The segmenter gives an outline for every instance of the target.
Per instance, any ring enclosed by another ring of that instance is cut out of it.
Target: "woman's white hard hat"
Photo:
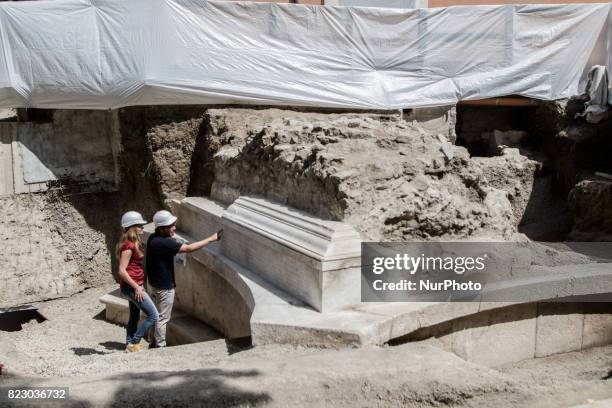
[[[156,212],[153,217],[153,221],[155,226],[155,228],[160,227],[164,227],[169,226],[173,224],[177,221],[177,217],[168,211],[164,210],[159,210],[161,211]]]
[[[147,221],[145,221],[140,213],[135,211],[128,211],[122,216],[121,221],[121,226],[125,229],[135,225],[143,225],[147,224]]]

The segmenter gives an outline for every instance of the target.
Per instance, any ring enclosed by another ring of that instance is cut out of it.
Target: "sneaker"
[[[144,345],[141,341],[140,343],[134,344],[131,343],[126,346],[126,352],[138,352],[144,349],[145,347],[145,343]]]

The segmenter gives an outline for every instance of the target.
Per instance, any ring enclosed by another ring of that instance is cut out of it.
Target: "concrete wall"
[[[247,337],[251,335],[250,319],[253,312],[254,302],[250,292],[242,280],[231,267],[222,263],[219,259],[214,259],[214,255],[203,253],[191,255],[186,255],[184,265],[176,267],[176,306],[182,311],[193,317],[205,322],[228,338],[236,338]]]
[[[417,335],[414,340],[433,336],[438,338],[447,348],[468,361],[489,366],[497,366],[508,363],[557,354],[583,350],[612,343],[612,303],[575,303],[569,302],[559,303],[545,302],[525,304],[490,310],[456,319],[428,329]]]
[[[118,181],[118,170],[117,161],[120,139],[118,129],[116,112],[96,111],[57,110],[52,112],[53,121],[48,123],[28,122],[8,122],[0,123],[0,176],[0,194],[23,193],[45,191],[48,183],[60,180],[64,183],[79,185],[81,189],[89,191],[107,191],[116,189]]]

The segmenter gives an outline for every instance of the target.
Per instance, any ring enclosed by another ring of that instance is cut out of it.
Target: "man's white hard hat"
[[[137,225],[143,225],[147,224],[147,221],[145,221],[140,213],[135,211],[128,211],[122,216],[121,220],[121,224],[122,228],[126,229],[132,226]]]
[[[177,217],[168,211],[164,210],[159,210],[161,211],[156,212],[153,217],[153,221],[155,226],[155,228],[160,227],[164,227],[169,226],[173,224],[177,221]]]

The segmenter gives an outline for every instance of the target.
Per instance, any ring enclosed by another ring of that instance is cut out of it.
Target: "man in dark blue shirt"
[[[157,212],[154,216],[155,233],[150,236],[147,242],[145,268],[149,285],[159,313],[159,318],[156,323],[154,335],[156,347],[166,347],[166,327],[171,315],[174,300],[175,286],[174,256],[180,253],[189,253],[200,249],[210,243],[220,239],[220,231],[203,240],[188,244],[179,242],[175,239],[176,225],[177,218],[168,211],[163,210]]]

